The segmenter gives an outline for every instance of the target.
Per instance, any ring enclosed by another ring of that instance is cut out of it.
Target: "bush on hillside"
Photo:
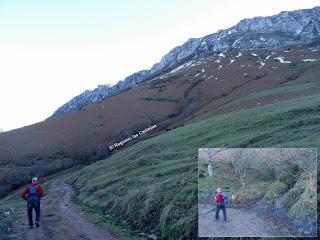
[[[110,154],[109,145],[105,143],[100,143],[97,148],[95,156],[95,160],[101,160],[107,158]]]
[[[288,188],[292,188],[294,186],[298,179],[299,173],[301,173],[301,168],[300,170],[299,166],[295,165],[296,166],[292,166],[280,177],[280,181],[287,185]]]
[[[284,193],[286,189],[286,185],[284,183],[277,181],[276,180],[269,188],[269,189],[264,196],[262,200],[267,203],[270,204],[275,204],[279,202],[277,201],[281,194],[282,193]]]
[[[314,214],[316,210],[317,203],[316,194],[312,192],[309,188],[306,187],[303,193],[304,194],[301,194],[299,199],[292,207],[289,212],[290,216],[294,218],[298,218],[305,217],[310,215],[314,215]]]
[[[291,189],[290,190],[290,191],[286,193],[285,194],[282,199],[282,204],[285,208],[289,209],[299,200],[301,193],[302,195],[303,190],[304,189],[299,187],[295,187]]]

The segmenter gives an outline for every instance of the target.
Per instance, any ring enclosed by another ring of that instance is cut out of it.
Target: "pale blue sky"
[[[268,0],[263,1],[255,0],[140,0],[22,0],[0,0],[0,111],[0,128],[8,130],[31,124],[43,120],[51,115],[56,109],[76,95],[87,89],[93,89],[99,84],[114,83],[139,70],[150,68],[165,54],[174,47],[183,43],[192,37],[199,37],[213,33],[220,29],[230,27],[242,19],[257,16],[266,16],[276,14],[281,11],[315,7],[320,4],[319,0]]]

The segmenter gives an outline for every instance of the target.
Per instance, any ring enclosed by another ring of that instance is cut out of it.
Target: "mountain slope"
[[[299,10],[290,12],[281,12],[280,14],[268,17],[257,17],[250,19],[245,19],[241,21],[235,26],[201,38],[192,38],[182,45],[174,48],[162,58],[160,62],[155,64],[150,70],[143,70],[133,74],[113,86],[107,85],[100,85],[92,91],[87,90],[81,94],[75,97],[55,111],[51,117],[59,116],[66,112],[78,109],[91,103],[98,102],[107,97],[116,95],[130,88],[167,70],[192,58],[197,58],[200,56],[231,50],[266,49],[275,49],[302,44],[320,45],[320,7],[316,7],[312,9]]]
[[[32,175],[44,176],[80,163],[89,163],[106,156],[110,153],[108,146],[126,139],[153,124],[157,123],[158,127],[139,137],[126,142],[123,147],[130,145],[147,138],[177,127],[199,116],[206,117],[246,108],[250,108],[313,94],[320,92],[319,77],[320,52],[316,49],[303,48],[287,50],[279,50],[231,51],[191,60],[173,69],[140,84],[134,88],[102,101],[62,115],[58,118],[54,118],[23,128],[0,134],[0,195],[22,184]],[[123,149],[117,146],[116,151]]]

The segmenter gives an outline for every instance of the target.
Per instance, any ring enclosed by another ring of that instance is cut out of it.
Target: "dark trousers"
[[[39,223],[40,219],[40,202],[39,204],[31,206],[31,207],[28,206],[27,212],[28,214],[29,226],[33,226],[33,209],[35,210],[36,218],[35,224],[36,223],[40,224]]]
[[[219,211],[222,210],[224,219],[224,221],[227,221],[226,207],[220,204],[217,204],[217,208],[216,210],[215,217],[218,221],[219,217]]]

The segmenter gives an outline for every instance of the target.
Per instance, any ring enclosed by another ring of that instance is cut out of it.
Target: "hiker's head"
[[[38,178],[37,177],[33,177],[32,179],[32,183],[37,183],[38,182]]]
[[[221,188],[217,188],[217,193],[218,193],[222,192]]]

